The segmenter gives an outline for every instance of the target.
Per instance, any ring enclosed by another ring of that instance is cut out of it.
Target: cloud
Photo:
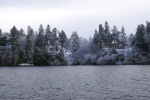
[[[0,0],[0,6],[3,7],[15,7],[29,9],[34,8],[38,8],[42,9],[43,8],[47,8],[60,7],[60,6],[65,4],[66,1],[70,1],[68,0]]]
[[[20,28],[22,27],[26,29],[28,25],[30,25],[37,30],[40,23],[41,24],[45,24],[43,25],[49,24],[53,26],[54,27],[58,27],[58,29],[64,29],[64,32],[65,30],[67,34],[71,34],[75,29],[81,36],[88,38],[91,34],[92,36],[94,31],[98,26],[100,24],[104,24],[105,20],[109,22],[111,27],[115,25],[120,28],[122,25],[126,28],[126,32],[129,33],[134,33],[136,28],[137,24],[145,23],[146,20],[150,21],[150,14],[149,16],[150,11],[149,0],[0,0],[0,13],[1,11],[0,20],[0,27],[6,31],[9,31],[12,26],[15,25],[19,27]]]

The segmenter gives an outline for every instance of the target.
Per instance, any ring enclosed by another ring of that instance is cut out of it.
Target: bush
[[[114,54],[110,55],[107,55],[103,57],[102,56],[97,60],[97,64],[100,65],[115,65],[116,63],[116,55]]]

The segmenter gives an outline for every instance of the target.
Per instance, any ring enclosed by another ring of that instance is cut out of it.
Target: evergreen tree
[[[70,39],[71,45],[71,49],[73,57],[75,57],[77,51],[80,46],[79,42],[79,38],[77,32],[76,31],[72,33],[74,34],[72,34]]]
[[[40,25],[39,30],[39,34],[38,32],[37,37],[35,43],[35,47],[34,52],[35,50],[34,55],[34,64],[37,65],[48,65],[48,61],[46,49],[44,48],[46,48],[45,41],[44,30],[42,25]]]
[[[19,33],[15,26],[10,30],[10,42],[12,46],[12,48],[15,52],[16,49],[19,49],[19,40],[18,42],[19,37]]]
[[[45,43],[44,30],[42,25],[40,25],[39,30],[39,35],[38,33],[37,38],[35,42],[35,45],[41,49],[41,50],[45,50]]]
[[[113,41],[112,42],[114,43],[112,43],[116,49],[117,48],[119,47],[119,41],[120,43],[119,38],[119,31],[118,31],[116,26],[114,26],[112,30],[112,35]]]
[[[104,38],[104,42],[105,46],[110,47],[111,45],[112,39],[110,31],[109,25],[107,21],[105,21],[104,30],[104,35],[105,33]]]
[[[107,21],[105,21],[105,26],[104,24],[105,28],[104,32],[105,30],[105,34],[109,34],[110,32],[109,25]]]
[[[7,44],[7,37],[3,36],[0,36],[0,46],[6,46]]]
[[[130,47],[134,45],[133,41],[134,43],[134,36],[131,32],[131,34],[129,34],[127,41],[127,45]]]
[[[150,22],[147,21],[146,24],[146,31],[149,44],[149,51],[150,49]]]
[[[148,42],[146,30],[145,26],[142,24],[140,25],[138,25],[135,37],[135,46],[136,46],[138,50],[143,51],[149,51]]]
[[[20,62],[18,62],[19,56],[19,33],[15,26],[10,30],[10,40],[12,55],[12,65],[16,65]]]
[[[102,37],[100,36],[102,36],[100,32],[99,34],[97,30],[96,29],[93,37],[93,42],[95,45],[95,50],[97,51],[101,49],[102,49]]]
[[[19,31],[20,36],[24,36],[25,34],[24,30],[21,28]]]
[[[55,28],[54,27],[52,31],[54,38],[54,43],[57,39],[58,41],[57,32],[58,30]]]
[[[120,42],[122,47],[125,48],[126,44],[126,35],[124,27],[122,26],[120,34]]]
[[[100,45],[99,43],[101,49],[102,47],[103,49],[104,45],[105,33],[105,31],[102,25],[100,23],[99,28],[99,41]]]
[[[26,52],[27,58],[27,63],[33,63],[33,50],[34,46],[33,41],[34,32],[32,28],[29,26],[28,27],[27,31],[26,44],[26,48],[27,46],[26,50],[27,54]]]
[[[100,23],[99,28],[99,33],[101,37],[101,38],[104,42],[105,34],[104,29],[102,25]]]
[[[146,24],[146,31],[149,36],[150,34],[150,22],[147,21]]]
[[[61,45],[61,47],[64,47],[62,48],[66,47],[67,37],[64,31],[62,30],[59,34],[59,41]]]
[[[52,32],[51,31],[50,25],[47,25],[47,27],[45,31],[45,43],[47,44],[45,44],[48,49],[49,46],[53,46],[54,42],[54,36]]]
[[[99,34],[97,30],[96,29],[93,37],[93,40],[94,44],[98,44],[99,40]]]

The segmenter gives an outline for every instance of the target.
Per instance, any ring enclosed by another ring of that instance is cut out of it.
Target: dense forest
[[[93,33],[95,34],[88,40],[78,36],[78,32],[74,31],[69,39],[64,30],[60,31],[56,29],[58,28],[53,28],[49,25],[46,26],[46,29],[43,28],[43,25],[40,25],[38,31],[34,31],[31,26],[28,26],[26,34],[23,29],[18,30],[14,25],[10,31],[11,32],[2,32],[2,29],[0,29],[0,66],[16,66],[23,63],[34,64],[35,66],[39,66],[62,65],[113,65],[142,64],[150,64],[150,22],[146,22],[146,26],[142,24],[138,25],[135,33],[127,35],[123,26],[120,31],[119,31],[115,25],[111,30],[107,21],[103,24],[105,25],[100,24],[98,28]]]

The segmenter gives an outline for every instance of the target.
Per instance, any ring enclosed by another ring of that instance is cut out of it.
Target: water
[[[58,67],[54,66],[56,67],[1,67],[0,70],[0,100],[114,100],[150,100],[150,66],[70,66]]]

